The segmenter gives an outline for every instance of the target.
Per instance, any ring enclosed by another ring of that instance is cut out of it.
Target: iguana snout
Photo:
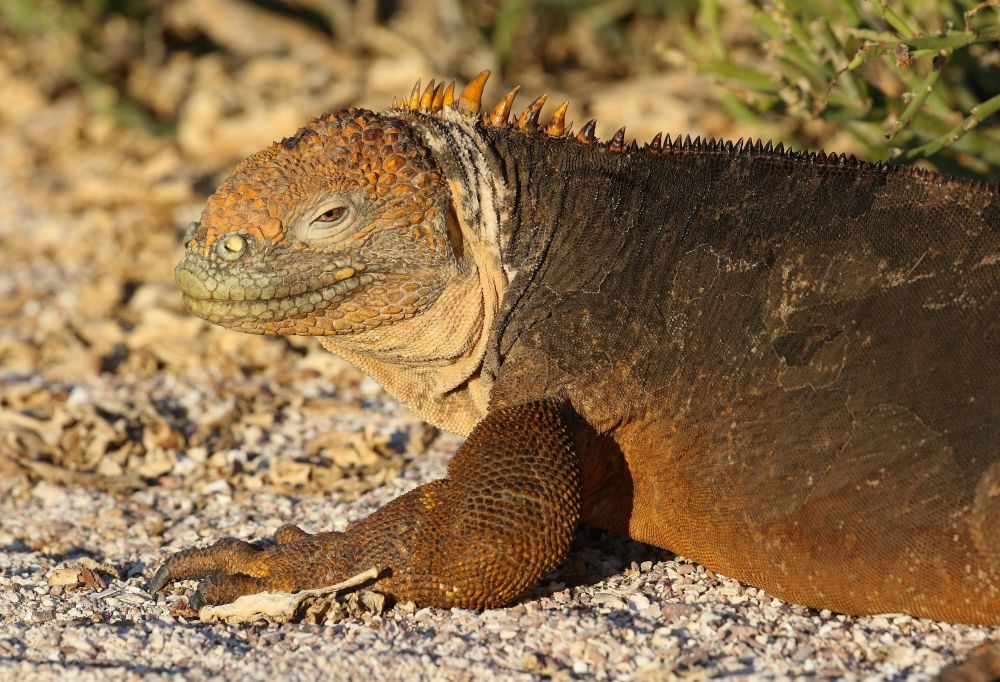
[[[403,121],[357,108],[319,117],[290,137],[271,145],[240,164],[209,199],[200,221],[191,226],[185,238],[186,254],[174,273],[187,305],[196,315],[216,324],[252,333],[330,335],[368,330],[412,317],[432,304],[449,277],[449,267],[457,264],[448,241],[448,191],[430,151]]]

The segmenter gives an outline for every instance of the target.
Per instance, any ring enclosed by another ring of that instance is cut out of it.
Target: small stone
[[[76,585],[80,583],[83,569],[78,567],[63,567],[54,570],[47,579],[47,583],[51,586],[59,586]]]
[[[650,600],[644,595],[640,594],[636,594],[628,597],[628,607],[633,611],[642,611],[648,609],[650,606]]]
[[[622,610],[626,608],[626,602],[616,595],[608,593],[598,593],[592,597],[591,602],[592,604],[605,607],[611,609],[615,609]]]

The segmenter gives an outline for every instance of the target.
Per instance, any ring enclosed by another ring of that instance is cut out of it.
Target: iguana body
[[[469,437],[449,467],[448,478],[420,487],[341,533],[309,535],[287,526],[264,551],[234,540],[172,556],[153,580],[154,589],[180,577],[206,576],[197,599],[214,603],[264,589],[297,590],[328,584],[375,565],[389,570],[383,590],[430,605],[480,607],[506,604],[562,559],[580,520],[667,548],[790,601],[849,613],[898,612],[961,622],[1000,623],[1000,190],[912,169],[893,170],[830,155],[794,154],[757,145],[690,142],[625,146],[621,132],[609,143],[595,142],[591,123],[573,138],[564,128],[562,106],[545,128],[537,126],[538,99],[512,124],[507,123],[512,93],[490,114],[479,114],[483,74],[452,105],[450,91],[432,87],[382,115],[356,109],[326,116],[244,162],[211,198],[200,223],[193,227],[177,278],[194,313],[244,332],[322,334],[325,346],[360,366],[424,418]]]

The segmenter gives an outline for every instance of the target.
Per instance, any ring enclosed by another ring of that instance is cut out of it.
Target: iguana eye
[[[335,223],[340,221],[347,214],[347,208],[343,206],[333,208],[329,209],[318,216],[314,222]]]
[[[352,202],[348,201],[343,203],[338,202],[334,205],[321,206],[321,210],[303,230],[303,237],[307,239],[326,239],[344,233],[355,224],[358,213]]]

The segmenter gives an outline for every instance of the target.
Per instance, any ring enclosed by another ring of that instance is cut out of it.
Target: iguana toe
[[[189,607],[197,611],[204,605],[222,604],[234,601],[240,597],[265,591],[295,591],[302,588],[296,584],[283,581],[279,579],[262,579],[242,574],[229,574],[218,572],[203,579],[188,600]]]
[[[170,580],[169,570],[165,562],[157,570],[149,581],[145,584],[145,591],[150,594],[154,594],[162,589]]]
[[[225,574],[234,573],[255,574],[260,571],[260,557],[265,552],[237,538],[225,538],[208,547],[188,549],[172,554],[161,564],[147,584],[147,591],[152,594],[160,590],[168,584],[181,580],[196,578],[205,578],[218,573]]]
[[[206,603],[199,586],[188,599],[189,608],[195,611],[199,611]]]
[[[285,524],[280,527],[274,532],[273,537],[274,542],[280,545],[287,544],[311,535],[294,524]]]

